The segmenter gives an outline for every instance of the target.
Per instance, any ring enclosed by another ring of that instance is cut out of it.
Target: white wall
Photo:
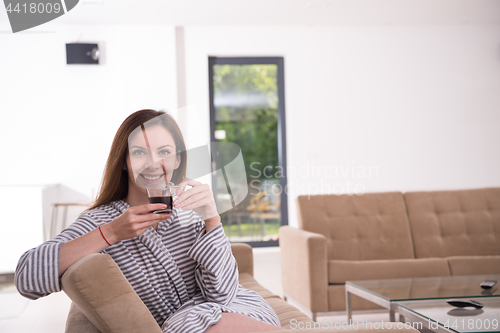
[[[170,26],[110,25],[95,26],[69,25],[61,26],[48,24],[38,29],[52,33],[33,31],[15,34],[0,34],[0,43],[2,51],[0,58],[0,139],[3,151],[0,184],[41,184],[62,183],[89,196],[97,191],[113,137],[122,121],[132,112],[145,108],[176,108],[174,28]],[[104,63],[100,65],[66,65],[65,43],[77,41],[80,37],[80,42],[99,42],[104,44]]]
[[[1,255],[0,264],[0,274],[10,273],[14,272],[19,259],[24,252],[34,247],[43,242],[43,234],[43,186],[0,186],[0,208],[2,212],[2,217],[1,221],[2,231],[0,234],[0,251]],[[22,200],[29,197],[29,203]]]
[[[207,126],[209,112],[208,79],[208,56],[283,56],[285,60],[285,86],[288,166],[290,187],[288,191],[290,225],[297,226],[295,198],[301,194],[460,189],[500,186],[500,26],[460,26],[269,27],[186,27],[187,103],[196,105],[204,113]],[[321,167],[326,168],[326,174],[320,175]]]
[[[283,56],[285,60],[285,80],[289,182],[289,224],[296,225],[294,198],[298,195],[324,193],[453,189],[500,186],[500,111],[500,26],[455,26],[215,27],[185,27],[187,104],[197,106],[201,120],[208,129],[209,113],[208,80],[208,56]],[[54,33],[0,34],[0,44],[5,51],[0,57],[0,120],[3,126],[0,136],[3,152],[0,185],[62,183],[87,195],[97,190],[113,135],[125,117],[136,110],[149,107],[175,109],[176,105],[174,27],[146,25],[60,26],[47,24],[42,30]],[[80,42],[105,42],[105,64],[97,66],[69,66],[65,64],[65,42],[75,42],[80,37]],[[326,168],[326,174],[317,175],[321,167]],[[367,178],[356,174],[365,169]]]
[[[14,34],[0,34],[1,53],[0,58],[0,141],[2,147],[0,175],[0,185],[16,185],[15,189],[22,185],[61,183],[89,197],[97,192],[113,137],[123,120],[130,114],[140,109],[149,108],[174,110],[177,106],[176,88],[174,28],[170,26],[117,25],[113,26],[44,25],[36,31]],[[44,210],[40,208],[42,196],[37,192],[32,199],[16,196],[16,201],[30,199],[22,204],[29,215],[18,217],[19,211],[9,200],[0,200],[0,211],[4,212],[4,218],[0,221],[7,229],[5,248],[14,249],[1,265],[0,272],[13,271],[21,253],[43,242],[42,220],[45,220],[46,235],[52,212],[52,202],[85,201],[69,189],[59,186],[63,191],[47,193],[44,199]],[[98,42],[103,46],[104,62],[99,65],[66,65],[65,43],[78,41],[83,42]],[[24,226],[33,231],[18,245],[12,243]],[[71,223],[85,207],[70,207],[66,223]],[[59,220],[64,210],[60,209]],[[53,31],[46,34],[39,31]],[[63,224],[60,220],[59,231]]]

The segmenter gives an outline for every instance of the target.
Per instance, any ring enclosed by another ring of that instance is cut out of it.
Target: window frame
[[[208,58],[209,68],[209,93],[210,115],[210,136],[212,142],[216,142],[215,135],[215,114],[214,97],[213,78],[214,74],[213,65],[243,65],[266,64],[272,64],[277,65],[278,106],[278,123],[277,127],[278,149],[278,164],[282,167],[283,175],[280,179],[281,193],[281,226],[288,225],[288,197],[286,192],[287,186],[286,139],[285,97],[284,76],[284,57],[219,57],[211,56]],[[255,241],[243,242],[253,247],[268,247],[279,246],[279,238],[278,240],[262,241]],[[213,173],[212,178],[212,183],[215,184],[215,176]],[[213,189],[215,195],[216,189]]]

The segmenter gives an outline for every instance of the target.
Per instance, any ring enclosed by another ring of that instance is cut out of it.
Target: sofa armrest
[[[93,324],[102,332],[125,333],[141,332],[162,333],[161,329],[149,310],[139,297],[110,255],[95,253],[84,257],[68,268],[61,280],[63,290]]]
[[[239,274],[247,273],[253,276],[253,251],[251,246],[245,243],[232,243],[231,246],[232,253],[236,260],[238,266],[238,270]]]
[[[279,228],[279,238],[281,258],[282,280],[283,288],[284,292],[291,296],[308,308],[312,312],[328,312],[328,307],[327,290],[328,286],[327,267],[327,252],[326,237],[320,234],[310,232],[288,226],[283,226]]]

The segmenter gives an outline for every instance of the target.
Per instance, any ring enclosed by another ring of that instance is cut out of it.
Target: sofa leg
[[[316,322],[317,314],[314,312],[312,312],[312,319],[315,323]]]

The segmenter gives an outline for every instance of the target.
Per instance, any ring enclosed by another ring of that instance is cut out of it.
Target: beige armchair
[[[102,332],[131,333],[147,332],[152,333],[162,333],[161,329],[145,305],[134,290],[110,255],[100,254],[92,254],[83,258],[69,268],[62,277],[61,281],[63,290],[72,301],[66,325],[65,333],[98,333]],[[240,284],[247,284],[264,296],[272,294],[257,283],[253,278],[253,255],[252,248],[246,244],[231,244],[232,252],[238,264],[238,269],[240,276]],[[303,321],[309,318],[297,310],[296,316]]]
[[[102,254],[93,254],[83,258],[68,269],[62,277],[63,290],[73,301],[67,321],[65,333],[142,333],[162,333],[160,328],[147,308],[140,299],[110,256]],[[316,332],[327,333],[369,333],[369,331],[379,333],[419,333],[416,329],[409,327],[398,328],[395,324],[392,328],[385,325],[384,329],[371,329],[362,325],[354,328],[350,326],[343,328],[325,328],[313,322],[310,318],[293,306],[260,285],[253,277],[253,255],[252,248],[246,244],[232,244],[231,248],[238,265],[239,281],[242,286],[255,291],[261,295],[275,311],[279,318],[283,333],[312,333]],[[311,327],[317,329],[299,329],[303,327],[307,328]]]

